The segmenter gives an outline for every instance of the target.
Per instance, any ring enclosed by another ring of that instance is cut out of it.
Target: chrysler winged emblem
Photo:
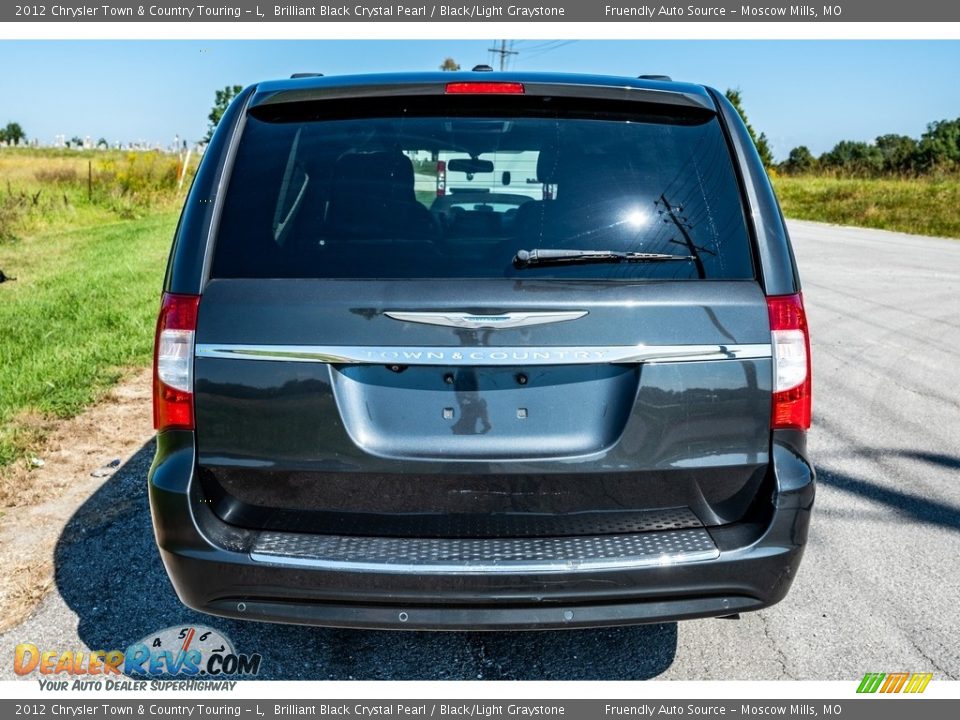
[[[488,315],[459,312],[415,312],[385,311],[385,315],[393,319],[408,322],[472,329],[498,329],[523,327],[574,320],[587,315],[589,311],[570,311],[512,312]]]

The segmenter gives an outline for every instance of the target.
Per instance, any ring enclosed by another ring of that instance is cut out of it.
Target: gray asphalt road
[[[814,341],[815,423],[810,444],[821,478],[808,551],[790,596],[776,607],[735,620],[707,620],[610,630],[537,633],[396,634],[275,626],[208,618],[183,609],[175,598],[154,549],[143,481],[153,448],[148,445],[83,506],[65,528],[56,551],[56,588],[30,619],[0,638],[5,653],[26,639],[50,648],[121,648],[151,632],[172,625],[201,622],[226,632],[240,652],[261,652],[265,678],[454,679],[852,679],[868,671],[929,671],[941,678],[960,679],[960,570],[960,301],[960,242],[797,222],[790,224],[803,276]],[[10,663],[0,663],[0,677],[11,677]]]

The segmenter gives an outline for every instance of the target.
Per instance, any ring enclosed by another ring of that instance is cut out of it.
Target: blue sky
[[[328,74],[434,69],[449,55],[465,67],[490,60],[491,40],[407,41],[1,41],[0,66],[4,71],[0,98],[0,123],[19,121],[29,136],[48,142],[58,133],[124,141],[140,140],[169,142],[175,134],[192,139],[203,137],[214,90],[227,84],[245,84],[305,70]],[[868,140],[888,132],[919,136],[929,121],[960,117],[960,85],[955,74],[960,65],[960,41],[514,41],[513,69],[591,72],[625,75],[660,73],[721,88],[740,87],[751,123],[770,138],[775,154],[781,160],[792,146],[805,144],[818,154],[842,139]]]

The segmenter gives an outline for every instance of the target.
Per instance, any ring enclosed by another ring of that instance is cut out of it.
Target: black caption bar
[[[960,4],[938,0],[854,0],[816,0],[798,4],[763,2],[707,2],[659,4],[644,0],[632,3],[585,0],[560,2],[466,3],[383,3],[366,0],[341,3],[287,2],[276,4],[239,0],[220,4],[215,0],[205,4],[159,2],[154,4],[66,0],[53,3],[0,5],[0,22],[409,22],[472,22],[476,21],[539,22],[744,22],[951,22],[960,20]]]
[[[141,699],[134,701],[104,699],[70,700],[0,701],[0,714],[4,717],[64,717],[91,720],[121,717],[174,717],[196,720],[235,718],[271,720],[342,717],[387,720],[486,718],[490,720],[544,720],[552,718],[567,720],[622,720],[626,718],[730,718],[775,717],[788,719],[899,720],[908,712],[911,720],[924,720],[958,716],[960,700],[931,700],[916,698],[895,698],[800,700],[546,700],[421,700],[413,699],[374,701],[366,700],[234,700],[214,697],[193,700],[171,701]],[[184,681],[155,681],[176,684]]]

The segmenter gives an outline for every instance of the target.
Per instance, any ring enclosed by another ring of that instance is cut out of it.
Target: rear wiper
[[[696,257],[689,255],[680,255],[664,253],[627,252],[607,250],[545,249],[521,250],[517,251],[513,261],[514,268],[521,269],[539,265],[578,264],[603,263],[636,263],[678,261],[695,261]]]

